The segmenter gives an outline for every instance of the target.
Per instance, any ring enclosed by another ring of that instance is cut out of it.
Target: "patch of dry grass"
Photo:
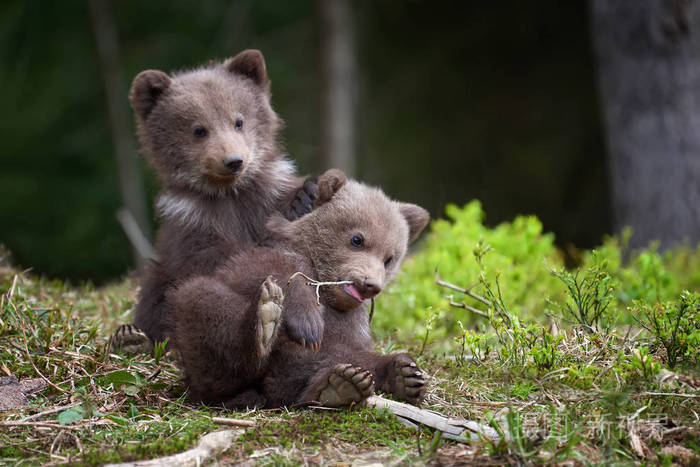
[[[400,465],[426,463],[499,465],[505,463],[536,464],[568,461],[577,464],[620,462],[672,462],[689,464],[699,461],[696,453],[700,450],[700,391],[696,387],[697,374],[664,372],[650,379],[628,364],[641,336],[626,328],[603,337],[575,329],[567,330],[557,347],[563,356],[554,367],[544,370],[528,365],[516,366],[492,353],[479,361],[427,353],[418,360],[431,379],[424,407],[451,417],[487,422],[502,431],[506,439],[499,443],[486,441],[469,445],[447,441],[435,442],[431,430],[407,428],[389,414],[367,409],[332,411],[296,410],[255,411],[232,413],[187,402],[174,359],[169,355],[157,361],[151,356],[128,357],[107,353],[107,338],[119,323],[128,321],[135,296],[135,284],[129,280],[98,290],[88,285],[74,286],[37,277],[0,265],[0,289],[3,293],[0,320],[0,372],[20,378],[45,378],[47,389],[30,397],[29,405],[0,413],[0,464],[49,464],[76,463],[95,464],[158,457],[191,448],[202,434],[221,428],[211,418],[222,415],[256,422],[218,461],[225,463],[304,465],[330,465],[358,460]],[[418,340],[404,343],[415,354],[422,343]]]

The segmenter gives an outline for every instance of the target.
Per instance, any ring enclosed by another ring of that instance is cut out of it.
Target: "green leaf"
[[[122,389],[127,395],[131,396],[135,396],[139,393],[139,389],[137,386],[131,385],[124,385]]]
[[[82,420],[84,417],[84,409],[80,406],[76,406],[78,407],[73,407],[62,412],[58,415],[58,421],[60,425],[68,425],[75,422]]]
[[[113,421],[119,425],[121,426],[125,426],[129,424],[130,423],[128,419],[115,415],[111,415],[111,414],[104,417],[106,418]]]
[[[115,389],[119,389],[122,385],[130,385],[137,384],[139,381],[135,375],[126,370],[119,370],[108,374],[99,379],[100,384],[103,386],[113,385]]]
[[[140,413],[138,409],[132,404],[131,404],[129,409],[127,412],[127,416],[128,414],[129,418],[133,418],[139,415]]]

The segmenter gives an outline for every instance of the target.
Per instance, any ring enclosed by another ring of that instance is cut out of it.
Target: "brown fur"
[[[247,50],[222,63],[170,75],[156,70],[146,70],[135,77],[129,96],[135,116],[142,149],[156,171],[163,185],[156,203],[156,210],[161,222],[156,244],[158,258],[144,274],[134,322],[152,341],[173,340],[171,308],[165,299],[165,292],[178,280],[212,273],[227,258],[259,243],[268,235],[264,224],[270,215],[281,213],[291,220],[309,211],[315,195],[315,186],[303,183],[294,173],[293,165],[285,159],[277,141],[281,121],[271,107],[269,85],[263,57],[259,51]],[[237,166],[225,165],[232,157],[240,160]]]
[[[292,223],[279,218],[271,220],[270,227],[278,234],[276,248],[259,248],[234,256],[210,278],[199,277],[187,281],[171,294],[177,322],[176,332],[179,357],[192,398],[213,403],[227,401],[228,406],[261,406],[274,407],[312,401],[325,386],[336,364],[345,363],[371,371],[377,387],[417,404],[425,393],[419,370],[406,354],[381,356],[373,352],[365,303],[383,289],[398,271],[408,246],[424,228],[428,220],[428,213],[418,206],[389,200],[381,191],[344,178],[339,171],[330,171],[319,179],[317,207],[309,214]],[[282,314],[282,326],[270,344],[270,353],[259,351],[256,342],[257,307],[261,283],[270,275],[285,292]],[[359,302],[340,286],[322,287],[321,305],[317,305],[314,289],[305,284],[305,279],[297,277],[287,285],[289,279],[297,270],[319,281],[350,280],[365,300]],[[360,235],[365,240],[361,248],[352,244],[351,238]],[[411,371],[400,373],[411,365]]]

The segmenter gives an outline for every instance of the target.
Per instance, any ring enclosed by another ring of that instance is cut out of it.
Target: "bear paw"
[[[288,335],[291,339],[312,352],[318,352],[321,348],[324,329],[324,320],[318,306],[314,304],[303,306],[296,304],[291,300],[292,303],[287,303],[285,322],[285,328]]]
[[[358,367],[355,367],[350,364],[338,364],[331,371],[324,385],[317,389],[317,395],[314,399],[324,406],[329,407],[339,407],[348,406],[362,402],[374,393],[374,382],[371,373]]]
[[[266,356],[269,354],[281,320],[282,306],[284,298],[283,290],[277,285],[272,276],[268,276],[262,284],[260,288],[260,298],[258,304],[257,313],[258,321],[257,338],[258,350],[261,356]]]
[[[391,394],[398,398],[407,402],[413,405],[419,406],[425,395],[426,391],[426,381],[423,373],[412,358],[404,354],[400,354],[395,357],[391,364],[388,377],[382,390]]]
[[[149,338],[137,327],[131,324],[124,324],[119,326],[110,339],[109,347],[111,352],[118,352],[128,355],[132,355],[150,353],[153,351],[153,345]]]
[[[317,179],[315,177],[306,179],[301,188],[297,192],[290,206],[288,217],[289,220],[295,220],[302,217],[312,211],[318,195]]]

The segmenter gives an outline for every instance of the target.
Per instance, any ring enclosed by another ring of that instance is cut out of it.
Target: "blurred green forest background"
[[[434,216],[442,216],[447,202],[462,204],[480,198],[491,225],[523,213],[535,213],[561,246],[594,247],[611,228],[608,184],[586,3],[553,1],[496,3],[363,0],[353,2],[358,74],[356,177],[383,187],[392,196],[426,206]],[[89,5],[85,2],[40,2],[7,0],[0,5],[0,99],[3,103],[2,146],[0,153],[0,240],[12,253],[14,262],[48,276],[101,282],[121,276],[132,267],[129,243],[114,215],[121,205],[117,168],[109,127],[107,104]],[[232,56],[244,48],[259,48],[265,54],[273,91],[273,105],[286,122],[285,144],[303,174],[325,170],[320,151],[321,23],[316,1],[228,1],[112,2],[111,9],[117,32],[125,108],[130,81],[141,69],[154,68],[170,71]],[[158,188],[152,172],[142,160],[149,205]]]

